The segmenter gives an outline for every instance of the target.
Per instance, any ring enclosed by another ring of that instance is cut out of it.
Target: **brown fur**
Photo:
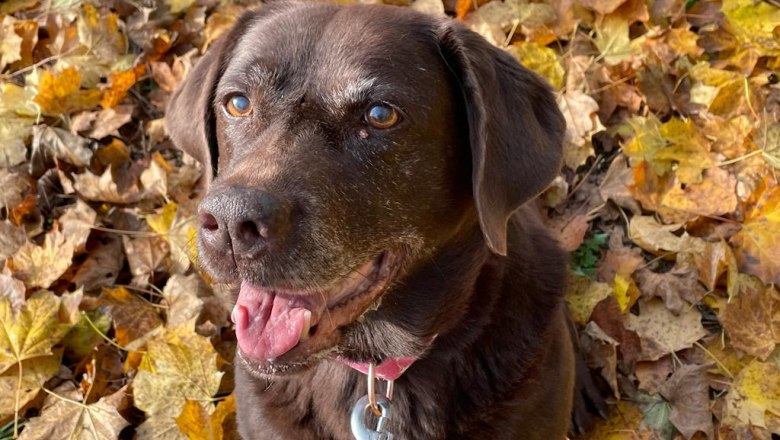
[[[401,249],[404,263],[395,281],[386,289],[378,306],[339,330],[333,351],[290,363],[269,374],[237,360],[236,389],[240,433],[247,439],[349,439],[349,410],[366,392],[365,376],[324,356],[335,353],[358,362],[414,355],[420,359],[397,381],[391,429],[398,439],[563,439],[568,429],[575,389],[575,356],[562,302],[567,258],[541,224],[537,212],[524,203],[543,190],[558,171],[564,123],[547,84],[508,55],[457,23],[394,7],[279,3],[249,13],[199,62],[170,102],[166,122],[174,143],[207,166],[203,185],[211,190],[201,206],[219,210],[230,200],[268,212],[272,203],[281,230],[264,252],[239,252],[226,241],[199,243],[203,265],[218,282],[250,281],[255,284],[297,289],[325,286],[384,249]],[[392,129],[377,132],[360,120],[370,103],[389,102],[401,109],[402,121]],[[255,107],[252,117],[235,120],[227,117],[222,107],[229,92],[238,90],[250,97]],[[586,412],[580,412],[579,426],[587,420]],[[274,202],[257,202],[260,193]],[[580,386],[590,386],[585,373]],[[595,396],[590,387],[584,397]]]

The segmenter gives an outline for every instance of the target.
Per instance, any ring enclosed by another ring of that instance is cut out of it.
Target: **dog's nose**
[[[270,193],[257,189],[229,186],[212,190],[199,206],[199,221],[202,243],[205,247],[223,253],[233,252],[235,257],[255,257],[280,241],[286,233],[289,226],[289,209],[279,198]]]

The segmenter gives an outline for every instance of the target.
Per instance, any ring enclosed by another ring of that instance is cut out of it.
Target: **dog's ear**
[[[217,84],[221,75],[222,64],[227,44],[227,38],[220,38],[200,59],[172,95],[167,106],[165,120],[166,131],[176,147],[191,155],[202,164],[204,171],[200,182],[206,189],[217,171],[218,150],[215,129],[216,122],[213,107],[214,96]]]
[[[507,223],[511,214],[525,202],[542,192],[559,171],[565,123],[550,88],[542,78],[522,66],[509,54],[493,46],[477,34],[454,22],[448,22],[441,25],[438,36],[443,57],[462,90],[468,124],[472,163],[473,194],[483,234],[490,249],[497,254],[506,255]]]

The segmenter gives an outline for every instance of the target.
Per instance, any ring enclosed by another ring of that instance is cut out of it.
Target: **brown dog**
[[[248,13],[202,59],[170,101],[166,124],[174,143],[206,165],[205,183],[210,190],[200,206],[199,250],[204,268],[219,282],[241,282],[233,315],[239,348],[236,360],[236,390],[240,433],[247,439],[350,439],[350,409],[367,392],[365,369],[373,361],[381,378],[396,379],[389,430],[399,439],[563,439],[568,429],[575,386],[575,356],[562,302],[567,260],[526,202],[543,190],[558,172],[564,123],[547,84],[508,55],[457,23],[394,7],[280,3]]]

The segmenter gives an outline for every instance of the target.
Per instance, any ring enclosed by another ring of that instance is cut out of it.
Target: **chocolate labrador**
[[[377,379],[396,380],[387,429],[398,439],[565,439],[575,394],[575,353],[563,301],[567,259],[528,202],[546,187],[559,170],[564,122],[549,88],[542,79],[460,24],[399,7],[293,3],[275,3],[244,14],[228,34],[205,54],[171,99],[165,121],[174,144],[205,164],[204,186],[209,189],[199,207],[199,250],[202,264],[216,282],[240,284],[233,313],[238,347],[235,363],[239,430],[244,439],[351,439],[350,415],[356,402],[367,393],[366,373],[373,362]]]

